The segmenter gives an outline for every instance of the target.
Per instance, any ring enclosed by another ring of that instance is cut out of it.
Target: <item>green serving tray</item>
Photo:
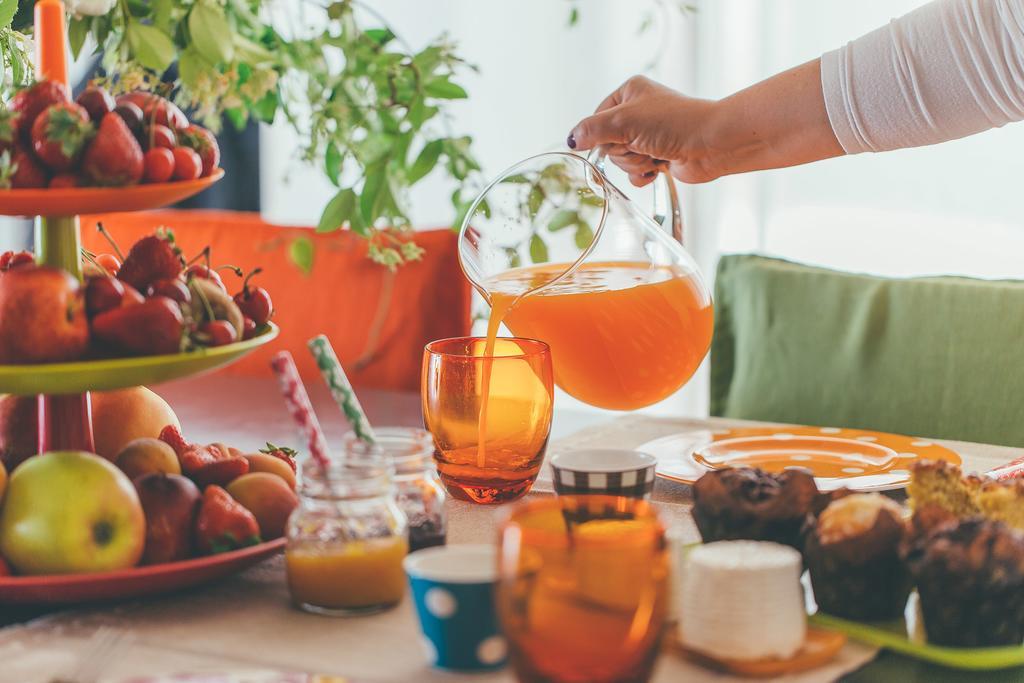
[[[278,334],[280,328],[269,322],[258,335],[250,339],[222,346],[202,349],[177,354],[29,365],[0,365],[0,393],[25,395],[46,394],[79,394],[88,391],[104,391],[136,386],[156,384],[205,372],[231,363],[274,339]]]
[[[952,668],[982,671],[1024,666],[1024,646],[1012,646],[965,648],[946,647],[928,644],[924,639],[923,631],[918,616],[915,592],[907,609],[907,618],[881,623],[866,623],[847,620],[818,612],[809,617],[809,623],[824,628],[842,632],[852,639],[874,646],[885,648],[910,657]]]

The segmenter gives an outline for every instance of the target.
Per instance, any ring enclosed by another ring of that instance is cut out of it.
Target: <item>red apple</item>
[[[111,463],[93,454],[75,451],[63,451],[43,454],[29,459],[16,468],[10,477],[0,517],[0,552],[18,574],[39,575],[111,571],[131,567],[137,564],[144,550],[146,523],[136,490],[129,479]]]
[[[64,270],[45,266],[35,267],[28,266],[9,271],[0,280],[0,364],[28,364],[67,361],[79,359],[86,353],[89,341],[89,331],[82,292],[77,280]]]
[[[138,477],[134,482],[146,518],[146,533],[145,548],[142,560],[143,564],[155,564],[183,560],[193,555],[193,542],[192,531],[201,496],[200,491],[192,481],[180,475],[157,473],[149,473]]]

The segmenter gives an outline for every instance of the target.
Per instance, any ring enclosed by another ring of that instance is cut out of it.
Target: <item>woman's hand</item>
[[[674,177],[688,183],[706,182],[727,174],[796,165],[843,154],[828,119],[821,87],[819,60],[815,60],[779,74],[719,101],[690,98],[640,75],[629,80],[604,100],[593,115],[582,120],[572,131],[566,143],[577,151],[602,146],[615,164],[627,171],[633,184],[641,187],[651,182],[659,171],[667,168]]]
[[[676,91],[642,76],[635,76],[622,85],[601,103],[594,115],[583,120],[574,128],[567,141],[571,148],[581,150],[602,146],[613,162],[627,172],[633,185],[642,186],[652,182],[659,170],[668,167],[673,176],[685,182],[696,183],[709,181],[724,174],[708,144],[716,102],[687,97]]]

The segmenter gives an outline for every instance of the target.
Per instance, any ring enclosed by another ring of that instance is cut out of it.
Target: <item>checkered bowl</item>
[[[649,499],[654,486],[656,458],[646,453],[624,449],[582,449],[558,453],[550,459],[555,490],[559,494],[602,494],[622,496],[640,499]]]

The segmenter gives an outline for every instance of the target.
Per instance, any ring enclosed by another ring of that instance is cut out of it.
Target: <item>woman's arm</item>
[[[674,176],[686,182],[704,182],[726,174],[796,165],[848,153],[876,151],[936,143],[1024,119],[1024,0],[937,0],[823,57],[775,76],[717,102],[690,98],[643,78],[631,79],[603,102],[594,115],[581,121],[571,133],[568,144],[580,150],[603,144],[616,163],[628,171],[635,185],[648,184],[665,161]]]
[[[583,120],[574,128],[568,141],[570,147],[583,150],[602,144],[614,162],[628,172],[633,183],[638,186],[650,183],[661,161],[669,163],[671,173],[680,180],[693,183],[709,181],[720,176],[748,171],[791,166],[840,155],[844,153],[831,128],[823,98],[818,59],[779,74],[719,101],[690,98],[643,77],[633,77],[605,100],[594,115]]]

